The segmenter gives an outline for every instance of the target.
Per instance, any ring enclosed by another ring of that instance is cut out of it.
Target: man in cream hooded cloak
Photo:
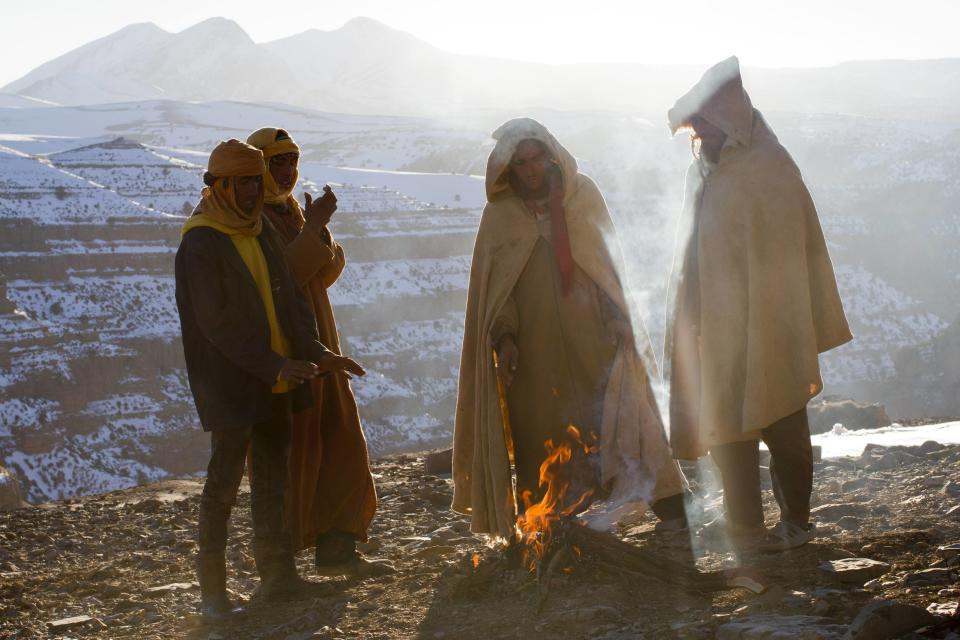
[[[627,499],[651,502],[663,517],[682,518],[685,481],[670,453],[650,383],[653,367],[650,344],[639,318],[631,311],[620,247],[602,195],[593,181],[578,172],[575,158],[539,123],[526,117],[509,121],[492,134],[497,143],[488,161],[486,180],[487,200],[476,241],[471,269],[460,371],[453,454],[454,510],[472,515],[472,531],[509,538],[514,533],[518,495],[539,499],[538,468],[545,457],[544,440],[564,440],[567,426],[573,424],[588,438],[592,432],[599,438],[599,458],[587,466],[583,484]],[[538,196],[526,192],[518,179],[518,165],[529,162],[546,165],[547,184]],[[505,384],[498,389],[493,353],[500,354],[500,378]],[[518,486],[513,490],[510,460],[515,462]],[[535,157],[520,157],[520,149],[530,149]]]
[[[764,542],[769,551],[801,545],[807,540],[812,480],[812,457],[805,404],[823,389],[817,355],[852,340],[815,208],[798,169],[743,89],[737,58],[730,58],[712,68],[668,113],[672,131],[691,126],[702,143],[699,157],[690,166],[669,298],[665,362],[671,385],[670,415],[672,448],[677,458],[696,458],[709,451],[722,473],[728,532],[750,538],[761,532],[764,523],[759,480],[758,441],[763,438],[771,453],[770,471],[781,520]]]

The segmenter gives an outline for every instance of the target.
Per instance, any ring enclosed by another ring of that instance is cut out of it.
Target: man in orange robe
[[[323,376],[313,380],[314,407],[294,415],[289,468],[289,485],[285,501],[285,519],[297,551],[315,546],[315,562],[320,573],[339,573],[345,570],[363,574],[384,566],[359,557],[356,541],[367,542],[369,527],[377,506],[377,499],[356,401],[348,380],[343,376]],[[327,225],[336,208],[336,198],[328,186],[323,197],[314,202],[307,193],[305,211],[292,194],[298,179],[299,147],[284,129],[262,128],[251,134],[246,142],[263,151],[265,167],[264,182],[264,218],[272,224],[286,244],[286,257],[297,285],[301,287],[313,308],[321,341],[337,354],[341,353],[337,328],[327,289],[335,283],[345,267],[344,250],[334,239]]]

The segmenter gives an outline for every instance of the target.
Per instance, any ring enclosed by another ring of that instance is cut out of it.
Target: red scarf
[[[553,250],[555,262],[560,276],[561,292],[564,297],[569,293],[572,287],[574,272],[574,263],[571,250],[563,200],[564,196],[563,180],[558,169],[554,168],[547,176],[548,189],[545,208],[550,217],[551,227],[551,243]],[[544,212],[543,201],[535,199],[523,199],[528,209],[540,215]]]
[[[547,207],[550,213],[551,225],[551,238],[555,259],[560,275],[562,296],[566,296],[572,287],[574,272],[574,262],[572,256],[563,200],[564,192],[563,181],[560,175],[551,174]]]

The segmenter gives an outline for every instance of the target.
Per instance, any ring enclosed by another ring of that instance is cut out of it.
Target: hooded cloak
[[[794,162],[743,89],[737,58],[733,57],[714,66],[667,114],[672,132],[689,125],[695,115],[725,132],[727,139],[716,164],[696,158],[687,173],[685,195],[667,304],[668,314],[664,364],[671,386],[670,413],[671,444],[676,458],[694,458],[705,454],[710,446],[758,438],[761,430],[803,408],[823,387],[817,355],[852,340],[814,203]]]
[[[453,454],[454,510],[472,515],[472,531],[508,537],[513,534],[517,512],[510,467],[510,458],[497,389],[491,330],[541,237],[536,222],[509,183],[509,163],[519,142],[532,138],[542,143],[559,166],[563,187],[562,196],[573,262],[633,324],[634,346],[622,341],[618,346],[603,396],[600,442],[602,483],[616,491],[636,479],[629,471],[643,469],[647,502],[682,492],[685,482],[670,454],[649,380],[656,374],[650,342],[639,318],[629,307],[624,264],[613,224],[600,191],[591,179],[577,171],[576,159],[539,123],[526,117],[508,121],[493,134],[496,144],[488,161],[486,179],[487,199],[475,245],[470,275],[460,371]]]

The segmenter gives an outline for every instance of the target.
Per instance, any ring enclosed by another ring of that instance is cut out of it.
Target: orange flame
[[[480,563],[481,557],[479,553],[474,553],[472,556],[472,564],[474,569],[478,568]]]
[[[569,442],[565,441],[557,444],[551,439],[545,442],[547,457],[540,466],[539,479],[539,486],[546,489],[543,497],[539,502],[533,503],[533,493],[526,489],[521,497],[525,508],[524,512],[518,516],[516,525],[518,537],[528,551],[532,551],[536,558],[542,557],[552,538],[554,527],[562,518],[574,514],[594,493],[590,488],[578,496],[568,496],[572,482],[570,476],[566,469],[573,457],[574,451]],[[566,428],[571,441],[586,454],[593,453],[598,450],[595,445],[584,442],[577,428],[571,425]],[[532,564],[531,559],[528,555],[528,564]]]

